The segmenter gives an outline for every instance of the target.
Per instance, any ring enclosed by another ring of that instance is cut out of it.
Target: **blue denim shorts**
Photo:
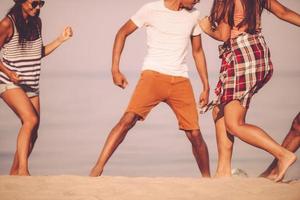
[[[6,91],[12,89],[19,88],[23,89],[27,96],[30,98],[37,96],[39,96],[39,89],[35,90],[30,87],[26,85],[17,85],[13,83],[0,83],[0,96]]]

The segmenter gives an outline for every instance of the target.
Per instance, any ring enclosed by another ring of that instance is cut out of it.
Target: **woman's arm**
[[[199,21],[199,24],[202,29],[206,34],[215,39],[219,41],[223,41],[223,42],[227,41],[230,37],[231,28],[228,23],[224,22],[226,21],[221,21],[218,25],[215,30],[212,29],[212,25],[209,19],[209,17],[205,17]]]
[[[270,0],[270,4],[268,8],[266,8],[276,16],[281,19],[292,24],[297,25],[295,26],[300,26],[300,15],[297,13],[284,6],[281,4],[276,0]]]
[[[48,56],[50,54],[63,43],[73,36],[73,32],[71,27],[65,27],[65,28],[61,34],[56,39],[50,43],[48,45],[44,46],[43,51],[43,57]]]
[[[13,26],[11,20],[7,17],[0,22],[0,50],[1,50],[3,46],[8,40],[12,36],[13,32]],[[0,59],[0,71],[7,75],[12,82],[17,83],[21,80],[20,79],[16,73],[10,70],[6,67],[3,64]]]

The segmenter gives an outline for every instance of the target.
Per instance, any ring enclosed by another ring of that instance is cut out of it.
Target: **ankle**
[[[221,176],[222,177],[227,176],[231,176],[231,167],[218,167],[216,173],[215,177],[216,176],[219,176],[217,177]]]
[[[30,176],[30,174],[28,170],[29,169],[22,169],[24,170],[19,169],[17,175],[20,176]]]
[[[92,177],[102,176],[101,175],[103,171],[103,168],[95,167],[91,170],[90,175]]]

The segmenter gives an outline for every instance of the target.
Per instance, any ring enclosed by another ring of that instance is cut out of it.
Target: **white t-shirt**
[[[191,35],[194,36],[201,34],[201,29],[198,24],[197,20],[199,17],[199,11],[195,9],[189,10],[183,9],[179,11],[174,11],[167,8],[164,3],[164,0],[149,3],[143,6],[131,19],[138,27],[146,26],[147,36],[147,41],[148,51],[143,64],[142,70],[151,70],[170,75],[188,77],[188,68],[186,62],[186,57]]]

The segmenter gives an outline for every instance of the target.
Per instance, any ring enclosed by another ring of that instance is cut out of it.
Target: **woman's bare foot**
[[[18,175],[18,170],[16,169],[12,169],[9,174],[10,176],[14,176]]]
[[[228,170],[217,170],[216,175],[215,173],[214,178],[220,178],[227,177],[231,177],[232,173],[231,174],[231,169],[226,169]]]
[[[278,172],[277,176],[275,180],[275,182],[279,182],[283,179],[286,172],[289,167],[295,162],[297,158],[295,154],[286,150],[287,151],[285,155],[282,159],[278,160]]]
[[[17,175],[20,176],[30,176],[30,174],[28,170],[19,170]]]
[[[13,163],[12,167],[11,167],[9,175],[14,176],[14,175],[18,175],[19,167],[17,164]]]

